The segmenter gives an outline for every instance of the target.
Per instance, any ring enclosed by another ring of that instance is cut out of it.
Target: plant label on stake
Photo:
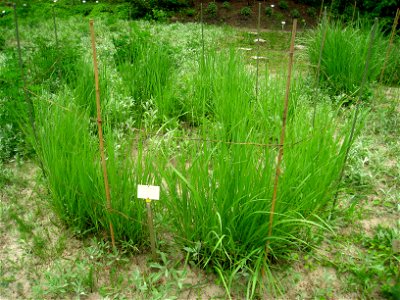
[[[137,197],[141,199],[159,200],[160,194],[160,186],[144,185],[138,185]]]
[[[151,201],[154,200],[159,200],[160,196],[160,186],[142,185],[138,185],[137,193],[137,197],[140,199],[145,199],[146,201],[147,212],[148,220],[148,225],[149,229],[151,246],[152,254],[154,261],[156,258],[155,234],[154,230],[153,221],[153,219],[151,205]]]

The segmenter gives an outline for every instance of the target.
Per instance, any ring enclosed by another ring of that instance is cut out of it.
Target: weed
[[[317,16],[317,12],[316,8],[312,7],[308,7],[306,11],[309,16],[315,18]]]
[[[282,0],[280,0],[278,3],[279,8],[284,9],[282,10],[287,10],[289,7],[288,3],[286,1]]]
[[[184,12],[188,17],[192,17],[196,15],[196,10],[192,8],[187,8],[189,9],[184,10]]]
[[[216,2],[211,2],[207,5],[206,12],[210,17],[215,18],[217,16],[218,8]]]
[[[243,17],[247,18],[251,16],[252,14],[252,12],[251,7],[243,7],[240,12],[240,15]]]
[[[222,4],[222,7],[229,10],[230,8],[231,10],[231,6],[230,2],[226,1],[225,0]]]
[[[292,9],[290,13],[291,17],[297,19],[301,17],[301,16],[300,12],[296,9]]]

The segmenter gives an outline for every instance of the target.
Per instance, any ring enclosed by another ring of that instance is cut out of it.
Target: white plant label
[[[138,198],[142,199],[159,200],[160,196],[160,186],[144,185],[138,185],[137,196]]]

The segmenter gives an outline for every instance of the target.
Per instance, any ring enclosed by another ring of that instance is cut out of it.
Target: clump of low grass
[[[360,87],[364,73],[367,55],[371,37],[371,30],[366,29],[366,26],[359,24],[344,26],[342,23],[333,21],[329,22],[325,21],[314,30],[310,31],[306,40],[309,60],[315,68],[312,70],[316,71],[320,55],[321,41],[326,29],[326,36],[323,49],[320,70],[320,81],[334,94],[339,94],[344,93],[350,96],[354,96]],[[382,55],[384,40],[381,33],[377,29],[372,46],[366,78],[366,88],[368,89],[371,83],[378,79],[379,73],[383,64],[383,57]]]

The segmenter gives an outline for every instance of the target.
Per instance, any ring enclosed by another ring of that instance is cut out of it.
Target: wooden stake
[[[353,23],[355,15],[355,11],[356,11],[357,4],[356,0],[354,2],[352,17],[351,23]]]
[[[291,76],[293,63],[294,49],[294,45],[297,28],[297,19],[294,19],[293,23],[291,41],[290,47],[289,58],[288,74],[286,88],[284,107],[282,122],[282,126],[279,146],[279,150],[275,176],[270,215],[269,220],[269,224],[268,239],[266,243],[264,261],[262,272],[263,278],[265,275],[265,267],[269,252],[270,238],[272,235],[272,231],[274,214],[277,196],[278,187],[279,179],[281,171],[280,167],[282,162],[283,157],[285,136],[286,128],[286,124],[288,112],[289,98],[290,92]]]
[[[105,157],[103,136],[102,129],[101,108],[100,99],[99,80],[97,58],[96,47],[94,25],[94,21],[90,19],[90,25],[91,39],[93,54],[94,73],[95,79],[96,104],[97,108],[97,118],[98,130],[100,149],[101,161],[103,173],[105,189],[107,203],[107,210],[110,214],[111,210],[111,201],[109,185],[107,171],[106,161]],[[115,243],[114,232],[112,223],[110,218],[109,225],[111,238],[113,247],[115,248]]]
[[[389,44],[386,53],[383,67],[382,68],[379,81],[381,83],[383,79],[384,74],[391,49],[393,45],[393,40],[396,30],[398,22],[400,15],[400,8],[397,8],[396,14],[394,20],[392,27],[392,29]]]
[[[324,7],[324,0],[322,0],[321,3],[321,5],[319,15],[319,21],[321,19]]]
[[[151,248],[153,259],[156,260],[157,256],[156,251],[155,234],[153,222],[153,218],[151,206],[151,201],[150,199],[146,199],[146,204],[148,220],[148,225],[150,237]]]

